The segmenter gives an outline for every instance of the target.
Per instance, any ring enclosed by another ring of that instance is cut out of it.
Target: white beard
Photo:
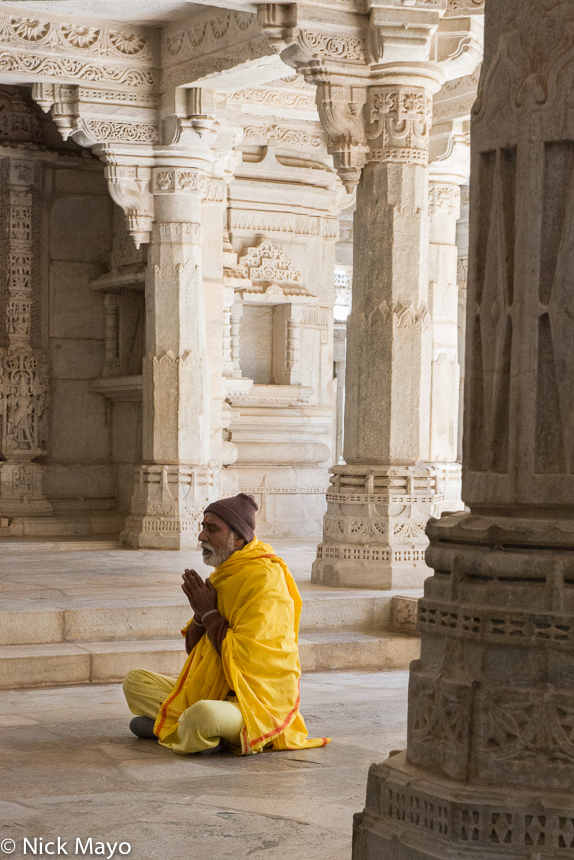
[[[201,546],[204,564],[216,568],[223,564],[236,550],[235,542],[236,538],[235,533],[230,533],[227,546],[217,550],[207,541],[202,542]]]

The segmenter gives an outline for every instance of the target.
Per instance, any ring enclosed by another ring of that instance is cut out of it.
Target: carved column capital
[[[310,6],[264,4],[258,7],[258,19],[264,34],[286,62],[317,87],[317,107],[321,121],[328,135],[328,151],[333,157],[337,172],[349,193],[356,186],[366,161],[393,161],[426,164],[432,113],[432,96],[446,79],[437,62],[429,62],[432,41],[446,8],[446,0],[414,0],[407,8],[398,0],[372,0],[368,14],[358,15],[340,11],[331,21],[313,14]],[[319,29],[317,20],[323,21]]]

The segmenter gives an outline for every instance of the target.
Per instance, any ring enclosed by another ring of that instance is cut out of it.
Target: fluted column
[[[370,769],[366,811],[356,819],[353,860],[422,860],[440,857],[528,860],[557,860],[574,856],[574,504],[574,427],[572,422],[574,381],[574,323],[572,290],[574,193],[574,119],[570,103],[574,82],[573,23],[571,6],[548,0],[486,0],[485,64],[473,115],[463,497],[471,512],[451,514],[429,522],[427,562],[434,570],[419,604],[418,628],[422,635],[420,660],[411,665],[407,750]]]

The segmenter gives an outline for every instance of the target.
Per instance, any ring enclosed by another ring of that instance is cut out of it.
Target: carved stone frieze
[[[272,143],[279,147],[292,148],[299,148],[303,147],[320,148],[324,142],[320,134],[313,134],[302,128],[295,128],[291,126],[268,125],[249,125],[243,128],[243,141],[246,143],[254,142],[261,143]]]
[[[459,186],[452,183],[442,184],[439,182],[431,181],[429,189],[429,214],[434,214],[438,211],[443,210],[457,218],[460,211],[460,193]]]
[[[247,88],[228,94],[228,104],[239,104],[265,106],[274,109],[294,109],[314,112],[316,109],[314,92],[295,92],[287,90],[271,89],[270,86],[263,88]]]
[[[417,617],[418,601],[416,597],[394,596],[391,601],[391,610],[390,629],[395,632],[411,635],[416,635],[417,631],[416,625],[417,621]]]
[[[394,329],[413,329],[418,331],[429,330],[431,322],[427,304],[423,302],[417,307],[413,302],[408,303],[399,301],[395,302],[392,306],[384,299],[380,304],[369,313],[361,316],[361,323],[364,328],[369,328],[375,325],[385,324],[391,321]],[[353,312],[356,318],[358,312]]]
[[[302,277],[301,272],[295,269],[292,261],[285,258],[285,253],[282,249],[276,248],[269,239],[265,239],[257,246],[248,248],[243,256],[238,260],[237,273],[240,278],[250,279],[252,286],[248,291],[259,292],[268,292],[277,287],[283,294],[298,294],[307,292],[301,283]]]
[[[327,238],[336,238],[336,226],[330,222],[337,220],[302,214],[266,212],[259,210],[251,210],[231,208],[229,218],[229,224],[230,230],[242,230],[255,233],[288,233],[298,235],[318,236],[323,235]]]
[[[153,169],[152,190],[154,194],[170,194],[184,192],[195,192],[205,196],[207,182],[205,172],[196,168],[179,168],[157,167]]]
[[[368,160],[422,164],[426,164],[428,159],[428,145],[432,116],[432,99],[426,90],[408,87],[380,86],[369,87],[367,109],[371,130],[366,132],[369,143]]]
[[[150,90],[156,86],[157,78],[155,67],[154,48],[149,35],[143,30],[128,30],[76,25],[66,22],[22,17],[10,13],[0,15],[0,71],[14,74],[19,81],[49,81],[61,79],[67,82],[80,81],[98,82],[128,86],[134,89]]]
[[[188,84],[210,75],[217,74],[250,61],[264,60],[273,57],[273,50],[262,36],[256,15],[240,11],[212,8],[202,16],[196,17],[192,26],[175,23],[165,28],[162,36],[163,88]]]

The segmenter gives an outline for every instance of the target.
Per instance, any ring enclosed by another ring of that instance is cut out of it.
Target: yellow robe
[[[303,718],[299,712],[299,693],[300,669],[298,650],[298,631],[302,602],[295,581],[283,560],[275,556],[272,547],[255,539],[234,554],[211,574],[210,579],[217,591],[218,609],[229,624],[220,656],[205,634],[190,653],[173,689],[159,710],[154,729],[161,745],[176,749],[179,743],[177,732],[179,716],[194,703],[204,699],[223,700],[234,690],[244,721],[244,728],[241,734],[241,747],[233,750],[244,755],[260,752],[267,745],[277,750],[319,747],[329,743],[329,738],[309,739]]]

